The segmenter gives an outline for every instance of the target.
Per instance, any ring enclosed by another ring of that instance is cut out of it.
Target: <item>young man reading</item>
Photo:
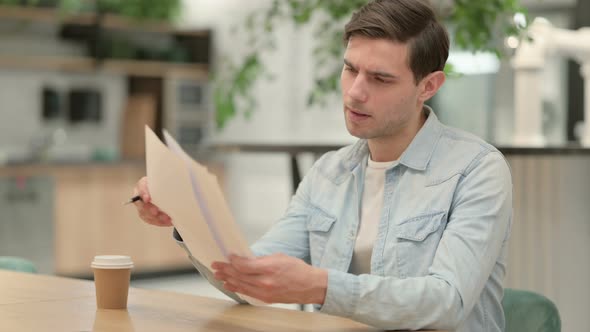
[[[377,0],[367,4],[354,14],[345,28],[346,47],[341,78],[343,108],[347,130],[359,140],[353,145],[326,154],[317,161],[302,181],[285,214],[252,248],[257,258],[230,257],[229,263],[217,262],[212,265],[216,278],[223,281],[226,289],[269,302],[290,303],[314,303],[321,312],[347,317],[383,329],[450,329],[460,331],[504,331],[504,316],[501,304],[512,213],[512,183],[508,165],[500,152],[477,137],[443,125],[424,103],[437,92],[445,80],[443,69],[448,56],[449,38],[428,3],[415,0]],[[161,226],[172,226],[169,217],[150,202],[147,184],[144,177],[135,188],[145,202],[136,202],[141,218],[148,223]]]

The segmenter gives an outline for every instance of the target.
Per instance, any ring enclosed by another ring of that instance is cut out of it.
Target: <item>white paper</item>
[[[207,168],[193,160],[168,133],[164,132],[165,139],[168,146],[162,143],[151,129],[146,126],[145,134],[146,144],[146,165],[148,186],[153,203],[170,216],[173,224],[183,239],[186,246],[194,257],[206,267],[210,267],[212,262],[217,261],[228,262],[227,257],[230,253],[246,257],[253,257],[246,240],[236,224],[218,183],[216,176],[208,172]],[[240,297],[252,304],[260,305],[265,303],[240,294]]]

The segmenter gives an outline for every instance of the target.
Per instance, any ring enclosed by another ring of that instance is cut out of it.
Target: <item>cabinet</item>
[[[180,140],[189,153],[194,155],[213,124],[212,110],[208,105],[209,99],[200,94],[208,93],[211,34],[209,30],[181,29],[164,22],[140,21],[106,13],[94,13],[66,14],[54,9],[0,5],[0,33],[4,37],[0,47],[0,69],[3,75],[17,79],[28,75],[34,79],[33,83],[11,95],[5,95],[3,101],[8,104],[29,101],[23,111],[14,111],[15,117],[24,118],[27,114],[25,128],[39,128],[26,133],[33,136],[37,131],[52,132],[57,129],[67,134],[69,146],[61,150],[72,150],[75,146],[88,151],[89,156],[95,151],[116,155],[118,151],[124,159],[141,159],[143,155],[143,126],[147,124],[159,135],[164,127]],[[17,138],[22,145],[34,139],[12,129],[6,137]],[[0,150],[5,142],[0,142]]]
[[[51,254],[54,240],[53,233],[54,229],[53,220],[53,193],[54,185],[51,177],[42,175],[28,177],[20,176],[4,176],[0,178],[0,256],[15,256],[22,257],[35,262],[37,268],[40,273],[50,273],[55,269]]]
[[[143,164],[131,163],[68,165],[36,165],[0,168],[0,178],[8,179],[21,178],[26,179],[41,178],[47,192],[45,202],[54,202],[52,207],[44,206],[45,211],[52,211],[51,216],[41,219],[54,221],[38,229],[30,229],[40,218],[32,210],[21,220],[27,220],[29,226],[22,233],[47,233],[44,238],[49,245],[45,252],[39,247],[40,257],[34,262],[38,265],[52,266],[54,270],[46,272],[67,276],[91,276],[90,264],[94,255],[107,254],[122,254],[131,256],[135,264],[134,273],[147,273],[191,269],[192,266],[185,253],[175,242],[172,237],[172,229],[168,227],[162,228],[145,224],[138,217],[134,205],[122,205],[131,195],[136,181],[146,173]],[[220,166],[209,165],[210,170],[222,180]],[[7,238],[15,234],[13,230],[2,235]],[[53,182],[53,188],[48,187]],[[13,254],[19,255],[20,251]]]

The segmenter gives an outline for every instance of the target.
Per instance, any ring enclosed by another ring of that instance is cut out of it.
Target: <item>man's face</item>
[[[394,138],[404,134],[407,128],[416,127],[420,119],[422,102],[419,97],[422,88],[420,84],[416,85],[413,74],[409,66],[407,45],[384,39],[374,39],[358,36],[354,36],[349,39],[344,58],[344,64],[341,79],[346,126],[351,135],[361,138],[369,139]]]

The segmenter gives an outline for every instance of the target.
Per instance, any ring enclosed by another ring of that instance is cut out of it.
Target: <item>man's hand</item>
[[[233,255],[229,257],[229,263],[217,262],[212,263],[216,279],[226,282],[224,286],[227,290],[245,295],[270,303],[324,304],[328,279],[328,271],[311,266],[299,259],[282,254],[275,254],[268,256],[253,258],[245,258]]]
[[[158,226],[173,226],[171,219],[167,214],[163,212],[155,205],[151,203],[151,199],[148,188],[147,181],[147,177],[142,177],[138,182],[134,190],[133,196],[138,195],[142,198],[134,203],[138,211],[139,217],[146,223]]]

